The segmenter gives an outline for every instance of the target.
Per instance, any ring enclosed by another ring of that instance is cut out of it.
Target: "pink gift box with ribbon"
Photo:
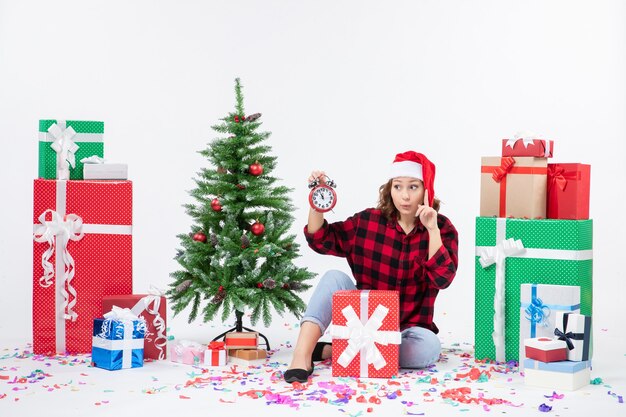
[[[166,359],[167,353],[166,347],[167,343],[166,328],[167,328],[166,311],[166,298],[157,290],[153,290],[152,294],[137,294],[105,296],[102,300],[102,308],[104,313],[111,311],[114,305],[123,308],[128,308],[137,316],[144,319],[146,323],[146,329],[144,349],[144,359],[153,359],[155,360]]]
[[[76,353],[91,353],[93,319],[103,315],[101,301],[104,296],[116,294],[130,294],[132,290],[132,183],[128,181],[84,181],[35,179],[34,183],[33,304],[33,350],[35,354]]]
[[[204,361],[204,353],[206,349],[205,346],[193,341],[187,340],[178,340],[169,343],[169,357],[171,361],[186,364],[200,366]]]
[[[399,295],[397,291],[368,290],[342,290],[334,292],[332,300],[332,320],[331,335],[333,339],[332,346],[332,376],[364,377],[377,378],[389,378],[397,375],[399,367],[399,347],[401,340],[401,334],[399,330]]]

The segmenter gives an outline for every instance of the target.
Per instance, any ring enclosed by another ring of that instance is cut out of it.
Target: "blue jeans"
[[[353,290],[357,287],[348,275],[338,270],[328,270],[321,278],[310,300],[301,322],[307,321],[317,324],[323,335],[331,322],[332,314],[332,294],[338,290]],[[400,347],[400,356],[399,360],[401,368],[424,368],[433,364],[438,360],[441,350],[441,344],[436,334],[430,330],[420,327],[411,327],[402,331],[402,337]]]

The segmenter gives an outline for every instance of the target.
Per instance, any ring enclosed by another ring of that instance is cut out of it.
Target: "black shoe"
[[[284,380],[288,383],[298,382],[301,383],[305,383],[308,381],[308,377],[314,372],[314,365],[311,361],[311,370],[299,369],[301,368],[290,369],[284,372]]]
[[[324,360],[322,357],[323,350],[326,345],[332,345],[332,343],[328,342],[317,342],[315,346],[314,350],[312,354],[312,361],[320,361]]]

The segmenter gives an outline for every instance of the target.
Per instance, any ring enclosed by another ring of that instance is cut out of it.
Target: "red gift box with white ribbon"
[[[34,198],[33,291],[33,351],[37,354],[74,353],[91,353],[93,319],[103,315],[101,301],[104,296],[116,294],[130,294],[132,290],[132,183],[128,181],[84,181],[35,179],[34,184]]]
[[[401,334],[399,330],[399,295],[397,291],[370,290],[342,290],[334,293],[332,300],[332,320],[331,335],[333,339],[332,346],[332,376],[383,378],[389,378],[397,375],[399,367],[399,347],[401,340]]]
[[[167,326],[166,311],[166,300],[159,290],[154,290],[149,294],[113,295],[102,298],[102,307],[104,313],[111,311],[114,305],[123,308],[128,308],[137,316],[144,319],[146,323],[146,330],[144,346],[144,359],[156,359],[154,360],[166,359],[167,351],[167,341],[166,330]]]

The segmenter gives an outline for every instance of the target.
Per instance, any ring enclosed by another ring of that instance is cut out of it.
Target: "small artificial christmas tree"
[[[185,205],[186,211],[194,220],[191,233],[178,235],[182,248],[175,257],[182,269],[170,274],[173,279],[168,294],[175,315],[191,305],[189,322],[196,320],[203,302],[202,317],[205,322],[212,320],[221,307],[221,319],[225,322],[234,311],[237,318],[237,330],[241,331],[241,318],[246,310],[251,311],[251,321],[254,325],[261,317],[267,327],[272,321],[272,307],[281,315],[287,310],[297,316],[304,312],[305,304],[297,294],[311,287],[304,282],[316,275],[303,268],[296,267],[292,262],[298,255],[299,245],[294,242],[295,235],[288,233],[293,221],[293,207],[288,196],[291,189],[276,185],[277,179],[271,175],[277,160],[268,154],[272,149],[263,142],[270,137],[270,132],[258,132],[260,114],[245,116],[241,83],[235,79],[236,109],[211,129],[223,136],[214,140],[200,153],[208,159],[213,167],[202,169],[195,181],[197,185],[190,193],[198,203]]]

